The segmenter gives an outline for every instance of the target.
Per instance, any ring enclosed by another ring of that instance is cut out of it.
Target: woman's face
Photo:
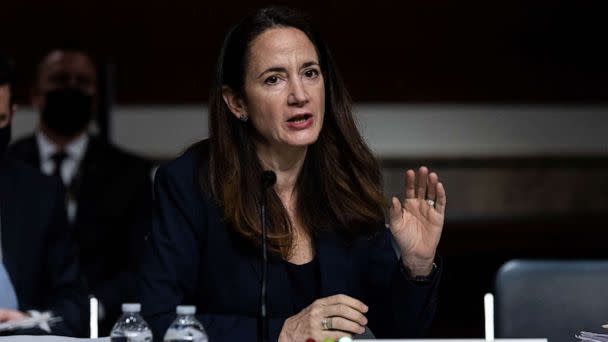
[[[325,100],[324,81],[315,47],[306,35],[298,29],[285,27],[268,29],[253,40],[250,48],[248,62],[245,73],[244,98],[244,109],[254,127],[265,144],[279,148],[287,146],[297,147],[308,146],[317,140],[323,123]]]

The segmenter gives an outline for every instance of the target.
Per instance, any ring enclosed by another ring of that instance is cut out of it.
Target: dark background
[[[315,1],[274,1],[309,11],[332,50],[356,102],[523,102],[546,103],[608,102],[608,55],[606,47],[608,24],[605,1],[381,1],[345,2]],[[117,0],[95,1],[57,0],[1,1],[2,44],[17,61],[22,77],[18,92],[21,102],[26,99],[34,65],[49,47],[76,42],[113,63],[116,77],[116,101],[123,104],[148,103],[199,103],[207,100],[215,60],[223,37],[229,27],[250,10],[271,3],[263,1],[163,1]]]

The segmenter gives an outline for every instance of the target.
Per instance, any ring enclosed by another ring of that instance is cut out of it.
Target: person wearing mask
[[[43,175],[37,170],[23,163],[6,158],[6,151],[11,135],[11,122],[15,109],[12,93],[13,93],[12,71],[7,58],[0,55],[0,268],[0,323],[19,320],[48,311],[62,319],[54,324],[42,324],[37,327],[16,331],[17,334],[28,334],[51,333],[57,335],[82,336],[84,332],[83,312],[86,312],[86,296],[79,272],[77,248],[73,232],[69,229],[64,208],[61,204],[64,196],[63,186],[57,179]]]
[[[37,75],[32,91],[32,104],[39,113],[39,124],[36,132],[15,142],[10,149],[10,155],[37,167],[45,174],[59,177],[67,189],[65,203],[69,221],[75,231],[81,252],[82,269],[89,291],[100,300],[100,334],[107,334],[120,313],[120,304],[134,296],[134,269],[137,264],[148,222],[151,198],[151,166],[147,161],[126,152],[89,134],[89,127],[94,117],[97,99],[97,76],[96,67],[92,57],[81,49],[54,49],[45,56],[38,66]]]

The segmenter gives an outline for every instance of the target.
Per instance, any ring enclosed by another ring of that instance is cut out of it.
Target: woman
[[[156,177],[156,214],[142,275],[142,301],[146,316],[158,339],[170,323],[175,306],[184,302],[197,305],[201,319],[212,341],[254,340],[257,333],[257,316],[260,299],[260,255],[261,227],[259,202],[266,195],[269,257],[268,276],[268,311],[271,340],[296,341],[334,339],[363,333],[367,325],[377,337],[410,337],[420,335],[429,324],[434,308],[438,276],[434,260],[443,225],[446,196],[436,174],[422,167],[417,175],[410,169],[406,174],[405,200],[393,198],[389,211],[390,230],[384,226],[384,203],[379,166],[357,131],[351,112],[349,98],[327,48],[302,15],[288,9],[269,8],[260,10],[242,20],[226,37],[217,65],[217,78],[210,100],[210,139],[196,145],[176,160],[160,168]],[[260,176],[265,169],[276,172],[276,184],[264,195],[260,190]],[[398,248],[399,258],[392,246],[393,240]]]

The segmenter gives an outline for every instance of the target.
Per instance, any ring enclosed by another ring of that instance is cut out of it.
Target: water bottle
[[[195,306],[177,306],[176,310],[177,316],[176,320],[171,324],[164,337],[164,342],[208,342],[208,337],[201,323],[196,320],[195,316],[196,310]]]
[[[121,305],[123,313],[111,331],[110,337],[112,342],[152,342],[152,333],[147,323],[143,319],[139,313],[141,309],[141,305],[138,303],[126,303]]]

